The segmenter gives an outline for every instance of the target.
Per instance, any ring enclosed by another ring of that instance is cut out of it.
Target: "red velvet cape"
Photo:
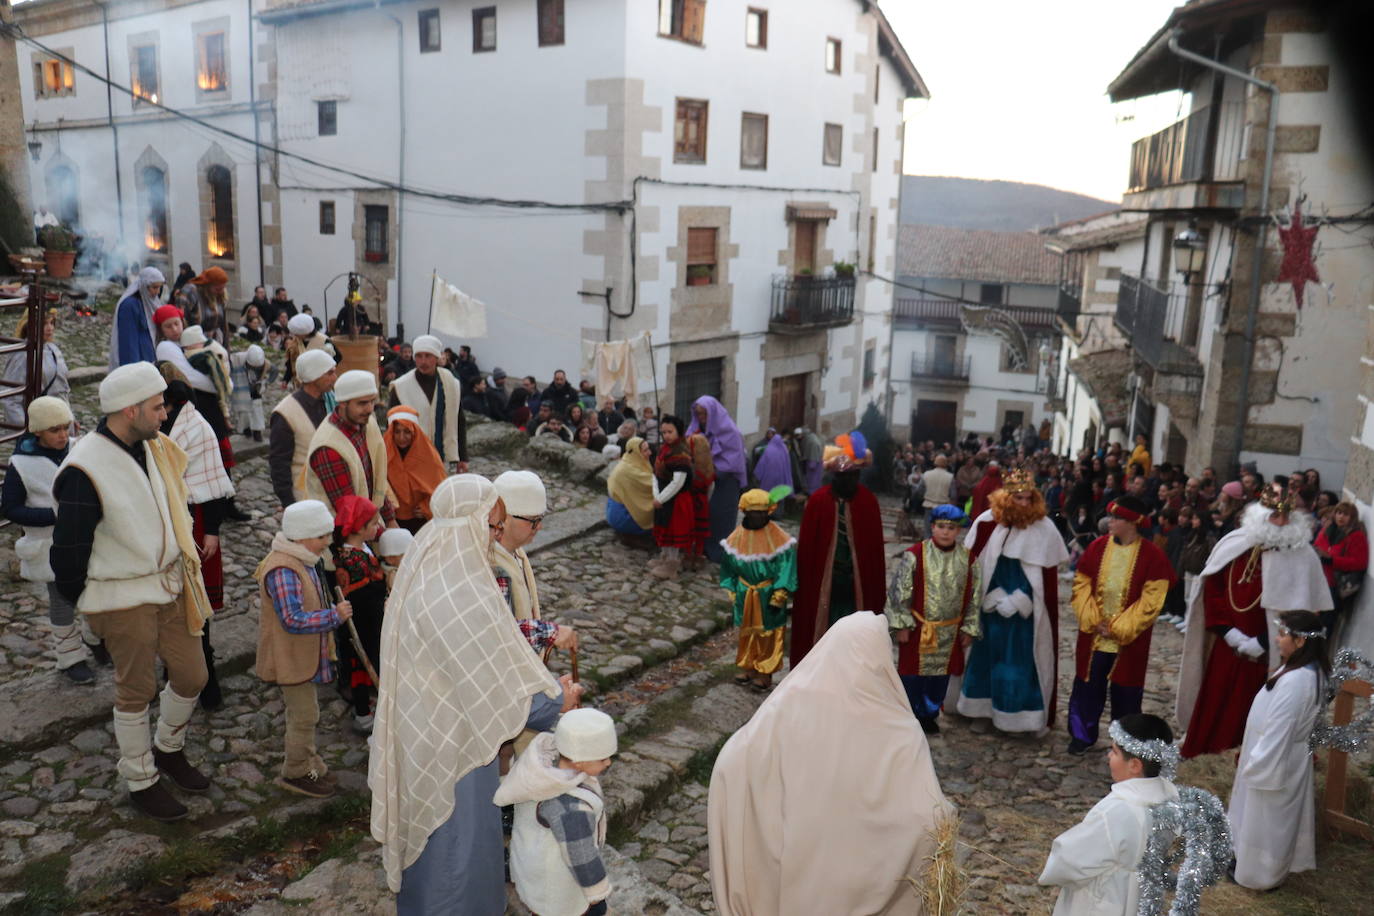
[[[808,496],[798,539],[798,591],[793,601],[790,665],[795,668],[817,640],[817,613],[822,601],[822,585],[833,561],[837,500],[827,484]],[[856,611],[884,612],[886,597],[885,559],[883,530],[878,500],[867,488],[860,486],[850,504],[850,527],[848,533],[855,557]],[[829,620],[821,625],[822,634]],[[827,610],[829,595],[824,595]]]
[[[1177,582],[1172,567],[1163,551],[1151,541],[1142,537],[1128,589],[1121,606],[1123,610],[1138,600],[1146,581],[1167,580],[1171,587]],[[1143,687],[1145,679],[1152,636],[1152,628],[1148,628],[1132,642],[1121,647],[1110,675],[1110,682],[1123,686]],[[1092,542],[1079,560],[1076,571],[1092,579],[1095,586],[1110,535],[1103,535]],[[1087,681],[1089,675],[1095,635],[1079,631],[1075,656],[1077,678]]]
[[[907,643],[899,644],[898,671],[899,675],[920,675],[920,657],[919,644],[923,626],[917,618]],[[907,549],[917,557],[913,570],[913,581],[911,606],[914,618],[916,612],[925,617],[925,595],[924,542],[920,542]],[[962,632],[963,623],[972,615],[980,613],[977,595],[973,593],[973,573],[977,560],[971,555],[961,603],[962,613],[961,622],[955,626],[956,631]],[[959,647],[956,634],[945,673],[954,676],[963,676],[965,664],[965,654]]]
[[[1058,626],[1059,610],[1058,587],[1058,567],[1044,567],[1042,571],[1042,593],[1048,622],[1053,636],[1054,652],[1052,687],[1051,697],[1045,698],[1047,718],[1045,727],[1054,727],[1057,712],[1058,662]],[[970,552],[975,562],[997,526],[995,519],[986,519],[975,526],[975,540]],[[987,589],[995,570],[984,568],[982,577],[983,589]]]

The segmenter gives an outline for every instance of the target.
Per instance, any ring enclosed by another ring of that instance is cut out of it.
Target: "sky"
[[[930,90],[931,100],[910,103],[905,169],[906,173],[1030,182],[1119,202],[1126,185],[1131,143],[1181,118],[1179,93],[1113,105],[1106,96],[1106,87],[1166,20],[1178,0],[885,0],[880,4]]]

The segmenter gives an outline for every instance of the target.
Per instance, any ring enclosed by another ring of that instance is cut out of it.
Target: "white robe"
[[[1039,881],[1041,885],[1062,887],[1053,916],[1134,916],[1138,909],[1139,879],[1137,868],[1148,841],[1151,823],[1150,806],[1178,798],[1178,792],[1171,782],[1161,777],[1130,779],[1115,783],[1110,793],[1093,807],[1081,822],[1056,838]]]
[[[1238,884],[1258,891],[1279,886],[1290,872],[1315,869],[1315,804],[1311,753],[1306,745],[1319,713],[1320,676],[1314,666],[1284,673],[1271,689],[1261,689],[1254,700],[1249,713],[1228,812],[1236,858],[1235,878]]]

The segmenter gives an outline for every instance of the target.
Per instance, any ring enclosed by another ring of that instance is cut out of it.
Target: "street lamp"
[[[1192,275],[1202,273],[1206,258],[1207,239],[1194,225],[1190,225],[1175,236],[1172,242],[1176,269],[1182,276],[1186,285]]]

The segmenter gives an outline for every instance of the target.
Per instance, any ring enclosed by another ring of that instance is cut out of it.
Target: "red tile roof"
[[[898,249],[898,275],[907,277],[953,279],[986,282],[1058,285],[1061,258],[1045,248],[1046,236],[1038,233],[963,229],[928,225],[903,225],[900,230]]]

